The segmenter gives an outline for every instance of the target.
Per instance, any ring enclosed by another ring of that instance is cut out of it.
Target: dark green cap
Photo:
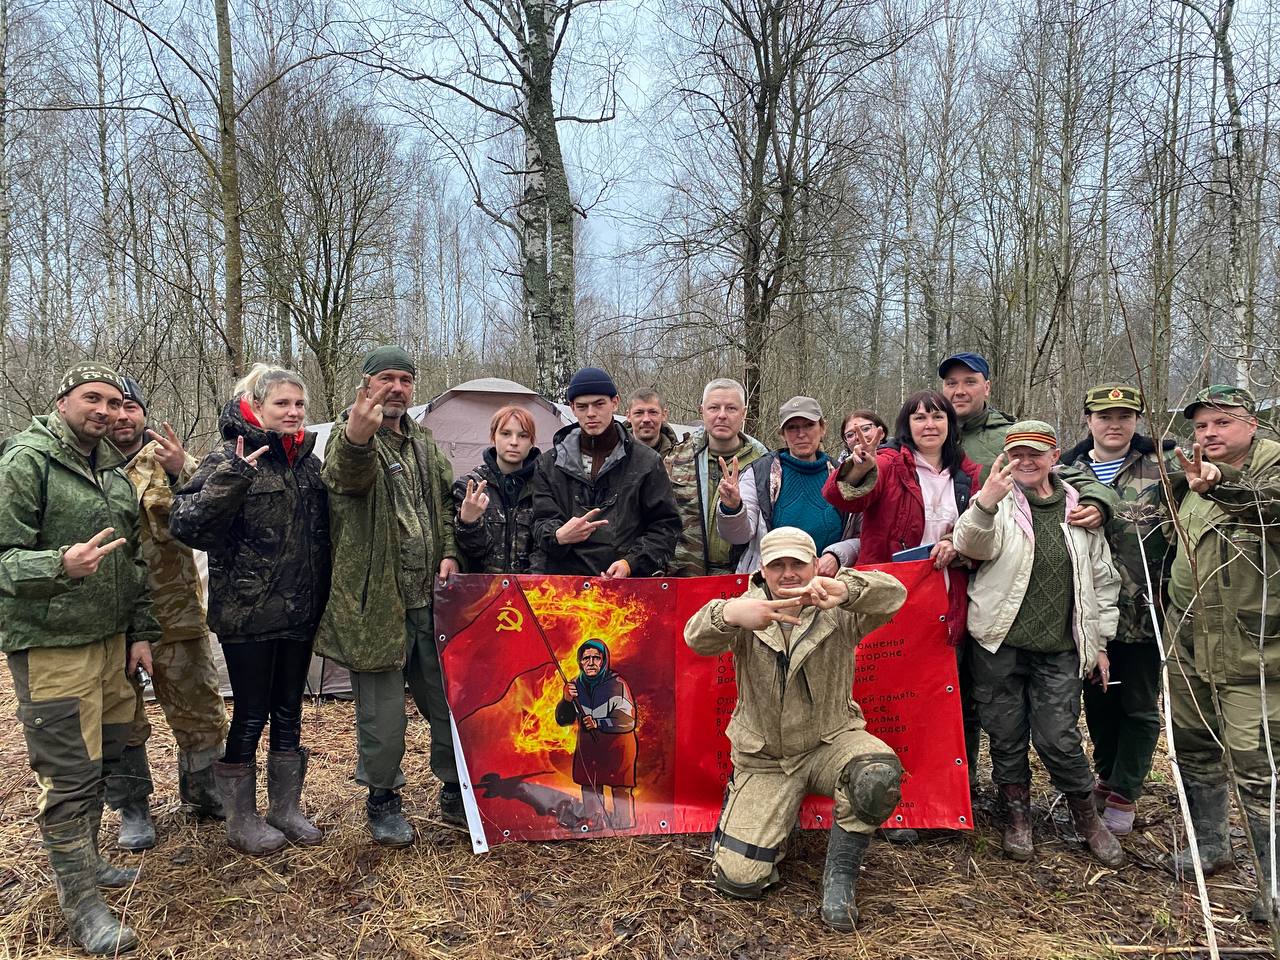
[[[1183,411],[1185,419],[1192,419],[1197,409],[1202,406],[1207,405],[1218,407],[1241,407],[1250,415],[1256,414],[1257,402],[1252,393],[1246,388],[1222,384],[1217,384],[1205,388],[1198,392],[1192,402]]]
[[[363,363],[362,370],[363,374],[369,376],[388,370],[405,371],[416,377],[416,365],[408,353],[400,347],[393,345],[386,345],[375,348],[367,355]]]
[[[1085,412],[1096,412],[1113,408],[1129,409],[1141,413],[1143,409],[1143,399],[1141,393],[1134,387],[1117,383],[1107,383],[1090,388],[1086,393]]]
[[[124,396],[125,386],[121,376],[107,365],[94,361],[85,361],[72,366],[64,375],[56,394],[56,399],[60,399],[79,386],[87,383],[98,382],[107,384],[118,390]]]

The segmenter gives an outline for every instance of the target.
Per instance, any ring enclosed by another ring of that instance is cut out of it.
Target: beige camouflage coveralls
[[[885,809],[884,792],[857,781],[863,766],[888,764],[901,774],[901,764],[889,746],[866,731],[862,711],[851,695],[855,666],[854,646],[868,633],[890,620],[907,599],[901,582],[886,573],[843,569],[837,576],[849,587],[845,603],[826,611],[805,607],[788,640],[779,623],[755,632],[727,625],[722,614],[727,600],[712,600],[695,614],[685,626],[685,641],[694,652],[705,655],[733,654],[738,700],[727,730],[734,769],[717,832],[714,865],[718,876],[742,891],[758,891],[771,882],[804,797],[811,792],[835,798],[835,821],[849,833],[871,834],[898,804],[896,787]],[[746,597],[770,598],[759,572],[753,573]]]

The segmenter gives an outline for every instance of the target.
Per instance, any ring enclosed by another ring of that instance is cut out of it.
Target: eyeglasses
[[[860,435],[867,437],[871,436],[876,428],[875,425],[867,425],[867,426],[847,431],[842,435],[844,440],[848,441],[854,439]]]

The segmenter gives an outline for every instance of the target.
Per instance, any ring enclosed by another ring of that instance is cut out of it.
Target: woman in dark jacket
[[[177,493],[169,522],[172,535],[193,548],[207,551],[209,560],[209,623],[221,642],[233,693],[233,714],[223,759],[213,766],[225,810],[228,843],[242,852],[261,855],[280,848],[287,842],[318,844],[324,835],[302,815],[299,802],[308,756],[300,746],[301,705],[315,632],[329,594],[330,572],[327,495],[320,477],[320,461],[311,453],[316,437],[304,431],[306,390],[297,373],[258,363],[238,385],[219,422],[224,444],[204,459],[189,484]],[[257,746],[268,719],[270,723],[268,763],[269,808],[265,820],[258,815],[255,800]]]
[[[536,425],[528,411],[514,404],[499,409],[490,420],[490,440],[493,445],[484,452],[482,465],[455,481],[452,490],[456,511],[455,536],[469,572],[525,574],[529,572],[533,523],[532,492],[528,482],[541,452],[536,446]]]

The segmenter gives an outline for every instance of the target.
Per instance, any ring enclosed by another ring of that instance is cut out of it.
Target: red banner
[[[729,743],[724,735],[736,698],[731,655],[701,657],[683,643],[683,625],[709,599],[735,596],[746,590],[746,576],[675,579],[586,580],[567,577],[463,575],[438,591],[434,610],[447,695],[453,714],[464,792],[476,848],[510,840],[538,840],[607,835],[708,832],[714,829],[731,767]],[[904,765],[903,800],[885,826],[970,829],[971,823],[955,653],[946,640],[946,591],[942,575],[922,561],[881,566],[908,587],[908,600],[893,621],[868,636],[858,645],[854,696],[863,708],[869,730],[893,747]],[[829,826],[831,799],[811,797],[802,809],[801,824],[808,828]]]

